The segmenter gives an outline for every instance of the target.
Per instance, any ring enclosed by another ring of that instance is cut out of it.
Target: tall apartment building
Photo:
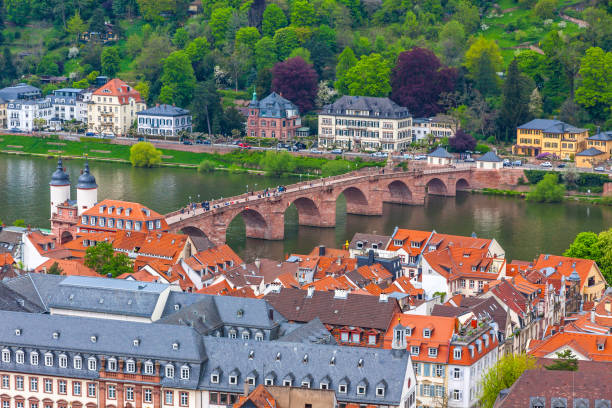
[[[92,132],[119,135],[125,135],[137,118],[136,112],[146,109],[146,105],[141,97],[140,93],[124,82],[119,79],[113,79],[105,84],[94,92],[88,106],[88,130]]]
[[[350,150],[357,150],[361,149],[369,151],[381,150],[390,152],[399,151],[407,147],[412,141],[412,118],[407,108],[401,107],[388,98],[355,96],[343,96],[332,104],[324,106],[318,118],[319,130],[319,146],[328,148],[339,147]]]
[[[87,122],[87,104],[85,99],[86,91],[82,89],[70,88],[63,88],[53,91],[51,98],[51,102],[53,106],[54,114],[54,120],[61,122],[74,120],[80,122]]]
[[[17,129],[26,132],[30,132],[35,128],[39,126],[35,120],[40,119],[40,125],[44,126],[52,119],[53,115],[51,100],[47,98],[48,99],[20,100],[12,101],[8,103],[6,112],[7,116],[7,124],[9,129]]]
[[[516,143],[513,147],[513,153],[522,155],[535,156],[547,153],[562,159],[572,159],[578,153],[585,149],[588,136],[588,130],[575,127],[558,120],[542,119],[535,119],[518,127]]]

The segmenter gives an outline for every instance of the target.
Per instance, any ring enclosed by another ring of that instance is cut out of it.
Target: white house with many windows
[[[54,120],[61,122],[74,120],[78,122],[87,123],[87,100],[86,95],[91,96],[91,94],[82,89],[72,88],[63,88],[54,91],[52,96],[50,97],[53,108]]]
[[[138,133],[144,135],[161,136],[165,138],[178,138],[181,132],[186,132],[190,133],[192,130],[192,116],[188,110],[174,106],[165,104],[162,104],[136,113],[137,117]]]
[[[42,119],[40,125],[45,126],[53,117],[53,111],[51,101],[48,97],[44,99],[28,100],[18,100],[12,101],[7,104],[7,124],[9,129],[15,129],[26,132],[30,132],[38,126],[34,123],[36,119]]]

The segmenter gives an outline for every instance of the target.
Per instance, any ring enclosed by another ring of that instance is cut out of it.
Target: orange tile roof
[[[137,102],[142,102],[142,99],[140,93],[120,79],[114,78],[101,87],[94,91],[92,95],[101,96],[108,96],[119,97],[119,103],[123,105],[129,103],[129,99],[132,98]]]
[[[140,269],[139,271],[131,273],[125,273],[116,277],[119,279],[126,279],[131,278],[137,281],[146,282],[156,282],[160,279],[159,278],[150,273],[145,269]]]
[[[92,269],[86,266],[80,262],[75,260],[57,259],[49,259],[35,269],[35,272],[42,273],[46,273],[51,267],[56,262],[61,270],[62,270],[61,275],[64,276],[83,276],[100,277],[100,275]]]
[[[27,237],[40,255],[50,258],[59,259],[65,259],[70,257],[71,253],[58,243],[56,235],[45,235],[37,231],[33,231],[28,233],[27,232]]]
[[[237,297],[250,298],[259,298],[255,294],[254,290],[252,288],[248,287],[241,287],[243,288],[238,288],[231,290],[226,294],[229,296]]]
[[[253,408],[251,407],[260,408],[276,408],[277,404],[275,399],[269,391],[265,388],[263,384],[259,384],[248,396],[240,396],[238,401],[234,403],[233,408],[240,408],[244,407]]]
[[[275,282],[279,282],[283,287],[288,288],[294,287],[295,288],[300,288],[300,286],[298,282],[295,278],[293,274],[289,272],[287,272],[278,276],[274,281]]]
[[[0,253],[0,267],[7,265],[11,265],[15,262],[13,257],[12,257],[11,253],[7,252],[5,253]]]
[[[550,356],[555,359],[555,352],[556,352],[568,346],[577,353],[592,361],[612,362],[612,339],[610,336],[582,333],[573,333],[565,331],[556,334],[538,344],[533,346],[529,353],[537,357],[545,357]]]
[[[593,267],[597,268],[596,264],[593,260],[567,257],[553,255],[541,254],[535,263],[533,268],[540,270],[544,268],[554,268],[555,272],[567,278],[570,276],[574,269],[580,277],[581,287],[586,284],[589,273]]]
[[[217,283],[201,288],[196,292],[202,294],[217,295],[228,295],[233,289],[226,279],[224,278]]]
[[[161,221],[161,228],[155,228],[155,224],[150,231],[155,232],[167,231],[169,227],[164,217],[160,214],[139,203],[106,199],[82,213],[77,226],[82,230],[113,231],[117,231],[116,224],[117,220],[123,220],[124,224],[123,229],[125,228],[125,221],[129,220],[133,222],[137,221],[142,222],[141,232],[149,230],[146,224],[147,221]],[[110,218],[115,219],[113,227],[103,226],[99,226],[99,217]],[[92,217],[96,217],[96,225],[90,225],[91,221],[86,224],[82,224],[83,216]],[[134,224],[130,229],[134,231]],[[107,212],[110,208],[112,213]],[[103,212],[99,212],[102,208]],[[122,211],[118,214],[118,210]]]
[[[370,283],[364,287],[365,290],[371,294],[377,296],[384,292],[383,291],[379,286],[374,283]]]
[[[366,279],[378,283],[383,281],[392,279],[393,275],[386,269],[382,265],[378,264],[374,264],[370,265],[364,265],[358,268],[357,272]]]
[[[112,243],[115,236],[115,232],[93,232],[95,233],[79,234],[72,240],[62,245],[71,252],[72,256],[78,258],[84,258],[86,251],[89,246],[95,246],[95,243],[102,242],[107,242]]]
[[[419,294],[424,295],[424,289],[418,289],[413,286],[410,281],[409,277],[402,276],[396,279],[393,283],[383,290],[383,293],[388,293],[399,292],[408,294],[412,296],[415,296]]]
[[[186,264],[196,271],[200,271],[204,270],[208,273],[213,274],[218,273],[225,269],[239,265],[243,263],[242,259],[226,244],[212,247],[197,253],[185,260]],[[215,271],[215,267],[217,267],[218,271]]]
[[[484,280],[496,280],[500,272],[491,272],[494,258],[487,257],[488,250],[485,248],[480,249],[456,247],[446,247],[442,249],[424,253],[424,257],[428,264],[442,276],[448,280],[456,279],[461,277],[468,278],[478,278]]]
[[[612,295],[605,295],[602,299],[595,307],[595,321],[600,325],[612,328]]]
[[[593,316],[596,322],[591,321],[591,313],[589,312],[579,317],[577,320],[576,320],[565,325],[564,330],[568,332],[576,331],[577,332],[584,332],[589,333],[606,335],[610,333],[610,327],[605,325],[600,324],[598,321],[597,316]]]
[[[330,248],[324,247],[325,252],[322,256],[334,258],[350,258],[350,254],[348,250],[342,249]],[[312,250],[310,254],[306,255],[311,257],[320,256],[320,247],[318,246]]]
[[[449,247],[454,247],[478,249],[488,249],[493,240],[489,239],[471,237],[454,235],[448,234],[434,233],[427,245],[436,245],[437,249],[440,250]]]
[[[174,263],[178,262],[187,241],[188,235],[158,232],[147,232],[125,231],[121,230],[116,232],[113,247],[116,251],[131,252],[138,248],[138,252],[142,257],[152,258],[163,257],[167,261]]]
[[[428,239],[432,235],[432,231],[424,231],[404,229],[398,229],[392,238],[388,246],[387,250],[391,251],[395,251],[402,248],[411,256],[416,256],[422,252]],[[411,242],[417,242],[421,245],[418,247],[413,247]],[[402,245],[395,245],[395,240],[404,242]]]
[[[316,291],[329,291],[337,289],[343,289],[347,290],[356,289],[357,287],[351,283],[343,276],[338,278],[330,276],[325,277],[308,284],[304,285],[303,288],[314,287]]]

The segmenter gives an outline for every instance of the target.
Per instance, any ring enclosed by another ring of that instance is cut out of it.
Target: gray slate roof
[[[42,97],[41,90],[37,88],[30,85],[23,83],[13,86],[0,89],[0,98],[6,101],[12,101],[24,98]]]
[[[430,157],[447,158],[451,158],[453,157],[447,150],[442,147],[438,147],[432,152],[427,155]]]
[[[578,128],[574,126],[558,120],[548,119],[534,119],[522,125],[518,126],[518,128],[523,129],[529,129],[540,130],[546,133],[562,133],[566,132],[573,133],[582,133],[585,129]]]
[[[605,153],[593,147],[592,147],[575,154],[578,156],[597,156]]]
[[[211,337],[204,337],[205,349],[211,351],[201,383],[201,388],[241,393],[245,379],[249,374],[255,376],[255,386],[264,383],[266,377],[274,378],[274,385],[282,385],[284,379],[292,379],[293,386],[300,387],[302,381],[311,378],[311,388],[319,388],[322,381],[329,381],[329,389],[336,390],[337,400],[342,401],[381,405],[399,405],[403,386],[407,382],[406,373],[409,357],[406,350],[389,350],[370,348],[278,342],[245,341]],[[376,386],[383,382],[387,383],[384,397],[376,397]],[[357,395],[357,385],[364,382],[368,384],[365,395]],[[229,384],[229,375],[231,371],[239,375],[236,385]],[[343,382],[347,383],[347,394],[338,393],[338,385]],[[219,373],[219,384],[210,383],[212,372]]]
[[[492,151],[489,151],[477,159],[476,158],[477,161],[488,162],[500,162],[503,160]]]
[[[332,104],[326,105],[322,108],[321,114],[351,116],[346,113],[347,110],[357,110],[370,112],[368,116],[360,115],[357,117],[366,118],[382,119],[389,118],[397,119],[411,117],[407,108],[398,105],[390,99],[385,97],[350,96],[346,95],[340,98]]]
[[[0,226],[0,253],[7,252],[15,253],[17,247],[21,241],[22,234],[18,232],[7,229]]]
[[[35,304],[43,310],[48,311],[48,305],[51,298],[57,290],[59,284],[67,277],[59,275],[52,275],[33,273],[29,273],[6,281],[2,283],[24,298]]]
[[[249,105],[250,108],[255,108],[260,110],[259,115],[260,117],[273,118],[283,118],[287,117],[287,110],[294,110],[299,112],[298,108],[295,104],[279,95],[274,91],[260,101],[252,100]]]
[[[174,106],[165,104],[162,104],[136,113],[138,115],[144,115],[157,116],[172,117],[188,115],[190,114],[189,110]]]
[[[376,244],[378,249],[385,249],[391,238],[390,236],[386,236],[373,234],[361,233],[356,233],[353,237],[349,245],[349,249],[358,249],[363,250],[372,249],[372,244]],[[358,242],[362,243],[362,247],[358,248],[357,245]]]
[[[78,177],[77,183],[77,188],[82,189],[92,189],[98,187],[95,178],[90,172],[88,161],[86,161],[84,167],[83,173]]]
[[[50,186],[64,186],[70,184],[69,174],[64,171],[63,164],[61,157],[58,160],[57,167],[55,171],[52,175],[51,181],[49,182]]]
[[[588,140],[604,141],[608,141],[612,140],[612,131],[605,131],[596,134],[588,138]]]
[[[5,285],[0,282],[0,310],[21,312],[38,313],[42,313],[45,311],[39,304],[35,303],[30,300],[25,298]]]
[[[322,323],[318,317],[309,322],[296,328],[278,339],[278,341],[307,343],[318,344],[330,344],[334,345],[337,344],[336,340]]]

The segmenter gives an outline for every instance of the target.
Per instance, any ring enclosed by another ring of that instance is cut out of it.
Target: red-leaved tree
[[[442,111],[439,103],[440,95],[445,92],[450,92],[454,89],[457,76],[457,71],[453,68],[444,67],[434,53],[427,49],[416,47],[411,50],[400,53],[396,65],[392,70],[391,83],[392,90],[390,98],[400,105],[407,107],[414,116],[421,117],[434,115]]]
[[[272,90],[297,105],[301,113],[303,114],[313,109],[318,88],[318,76],[312,65],[307,63],[305,60],[298,56],[279,63],[275,64],[272,70]]]
[[[470,135],[461,129],[457,129],[455,136],[449,139],[449,144],[453,151],[458,152],[464,152],[468,150],[473,151],[477,145],[477,141]]]

